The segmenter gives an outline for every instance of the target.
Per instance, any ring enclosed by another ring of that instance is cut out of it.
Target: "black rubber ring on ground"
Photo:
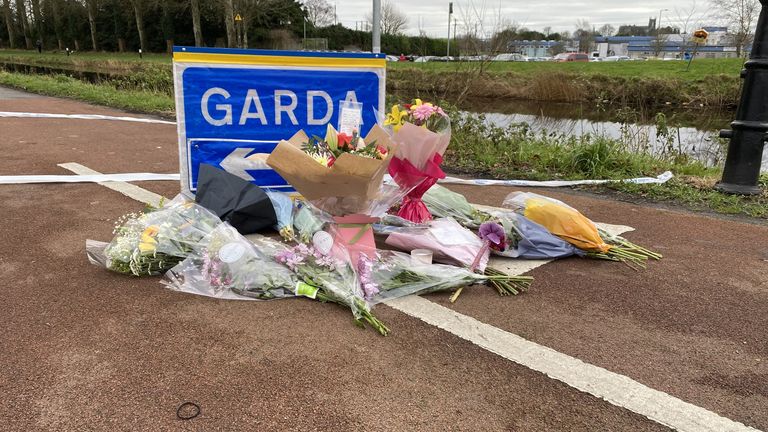
[[[192,419],[196,417],[201,414],[201,409],[199,405],[193,402],[184,402],[178,407],[177,412],[177,417],[182,420],[188,420]],[[188,406],[196,408],[192,415],[184,416],[181,414],[183,409]]]

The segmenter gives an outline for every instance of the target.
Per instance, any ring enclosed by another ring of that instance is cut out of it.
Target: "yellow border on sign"
[[[336,67],[340,68],[361,67],[382,68],[386,68],[386,59],[381,59],[316,57],[272,56],[229,54],[216,54],[175,52],[172,59],[177,62],[194,63],[231,64],[258,65],[285,66],[316,67]]]

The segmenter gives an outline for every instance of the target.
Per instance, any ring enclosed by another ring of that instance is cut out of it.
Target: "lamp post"
[[[447,56],[449,59],[450,55],[450,50],[451,28],[451,21],[453,10],[453,2],[449,2],[449,11],[448,28],[447,49]]]
[[[762,189],[758,186],[763,152],[768,135],[768,0],[760,0],[762,7],[757,24],[750,58],[744,65],[744,69],[741,74],[744,80],[735,120],[731,124],[731,130],[722,130],[719,136],[730,140],[721,182],[716,185],[716,189],[728,193],[750,195],[760,194]]]
[[[373,0],[372,25],[373,23],[372,32],[372,53],[381,53],[381,0]]]
[[[665,46],[665,42],[661,38],[661,24],[662,12],[670,10],[666,8],[664,9],[660,9],[657,22],[656,39],[656,45],[658,48],[657,56],[660,55],[664,58],[666,57],[666,53],[664,51]]]
[[[657,23],[657,37],[659,36],[661,28],[661,24],[662,12],[667,11],[669,11],[669,9],[665,8],[664,9],[660,9],[658,18]]]

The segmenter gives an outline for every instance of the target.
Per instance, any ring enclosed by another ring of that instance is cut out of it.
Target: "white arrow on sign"
[[[255,149],[251,148],[237,148],[228,155],[219,165],[228,172],[248,181],[252,181],[255,179],[246,171],[251,170],[268,170],[272,169],[266,163],[266,158],[270,155],[265,153],[258,153],[248,156]]]

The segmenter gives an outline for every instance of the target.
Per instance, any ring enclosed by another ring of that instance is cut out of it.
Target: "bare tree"
[[[14,24],[11,13],[10,4],[10,0],[4,0],[2,5],[3,9],[3,13],[4,17],[9,38],[9,45],[11,49],[15,48],[15,41]]]
[[[91,39],[93,51],[98,51],[97,39],[96,36],[97,32],[96,27],[96,18],[95,18],[97,7],[97,0],[85,0],[90,31],[91,35]]]
[[[311,23],[313,27],[324,27],[333,24],[335,16],[334,7],[326,0],[305,0],[303,4],[306,12],[307,20]]]
[[[760,10],[760,3],[756,0],[710,0],[715,9],[720,11],[720,17],[727,22],[731,28],[731,32],[738,56],[745,54],[744,49],[752,42],[754,25],[759,14]]]
[[[703,18],[697,8],[696,0],[691,0],[690,7],[685,9],[675,7],[674,12],[675,20],[681,31],[681,34],[686,36],[689,34],[699,25]]]
[[[140,47],[143,52],[147,52],[147,46],[148,48],[147,40],[144,23],[144,15],[147,5],[145,0],[129,0],[133,8],[134,12],[137,30],[139,37],[140,43]]]
[[[64,50],[64,45],[62,37],[62,24],[61,9],[60,0],[46,0],[46,6],[50,6],[50,11],[53,18],[53,25],[54,31],[57,41],[57,46],[59,50]]]
[[[655,57],[659,57],[664,50],[666,46],[667,42],[670,36],[666,34],[657,33],[655,37],[651,42],[650,46],[652,50]]]
[[[43,20],[41,12],[40,4],[40,0],[31,0],[32,14],[34,21],[35,35],[37,39],[44,43]]]
[[[199,0],[190,0],[190,5],[193,24],[193,31],[195,42],[195,46],[199,47],[203,45],[203,39],[201,27],[201,20],[200,11]]]
[[[613,36],[616,32],[616,28],[610,24],[605,24],[598,29],[598,33],[602,36],[607,37]]]
[[[393,4],[391,0],[384,0],[381,9],[381,33],[389,35],[395,35],[400,33],[407,28],[408,16],[400,10]],[[369,24],[372,24],[372,17],[370,13],[366,17]]]
[[[32,49],[33,45],[32,40],[30,36],[30,25],[28,19],[26,7],[24,0],[16,0],[16,11],[18,19],[21,25],[22,34],[24,35],[26,49]]]
[[[224,11],[224,19],[226,28],[227,42],[227,46],[231,48],[237,46],[237,39],[236,35],[234,17],[235,19],[233,0],[222,0]]]
[[[573,35],[576,40],[578,41],[579,51],[586,53],[590,51],[592,44],[594,40],[594,33],[591,25],[587,19],[581,19],[576,22],[576,30]]]

